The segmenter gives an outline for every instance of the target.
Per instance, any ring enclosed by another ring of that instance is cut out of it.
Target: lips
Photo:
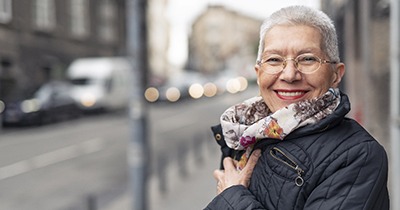
[[[275,91],[278,97],[283,100],[296,100],[302,98],[306,93],[306,91],[294,90],[289,91],[285,90],[278,90],[276,91]]]

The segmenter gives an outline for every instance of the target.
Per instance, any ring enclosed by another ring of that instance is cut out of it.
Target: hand
[[[252,154],[243,170],[239,171],[236,168],[237,161],[236,161],[229,157],[226,157],[223,161],[223,163],[225,170],[215,170],[213,174],[214,177],[217,181],[217,194],[219,194],[226,189],[232,186],[237,185],[242,185],[248,188],[251,176],[254,168],[258,160],[261,155],[260,149],[256,149]]]

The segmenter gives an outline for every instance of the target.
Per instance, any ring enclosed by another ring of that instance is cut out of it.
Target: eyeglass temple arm
[[[340,62],[334,61],[322,60],[322,63],[337,64]]]

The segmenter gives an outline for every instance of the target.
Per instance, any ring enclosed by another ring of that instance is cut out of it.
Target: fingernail
[[[261,151],[258,149],[254,151],[254,155],[257,157],[259,157],[261,155]]]

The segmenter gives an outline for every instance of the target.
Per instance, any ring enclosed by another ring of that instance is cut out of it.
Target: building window
[[[102,0],[99,7],[99,22],[98,27],[100,39],[101,40],[105,42],[112,42],[116,40],[117,22],[117,13],[116,8],[115,1],[107,0]]]
[[[88,35],[89,33],[89,7],[88,0],[71,0],[71,30],[72,34],[78,37],[84,37]]]
[[[45,30],[50,30],[54,28],[56,24],[56,19],[55,12],[56,14],[54,0],[36,0],[34,6],[34,12],[35,18],[34,16],[35,25],[36,25],[38,29]]]
[[[12,17],[12,0],[0,0],[0,22],[2,23],[6,23],[10,22],[10,21]]]

